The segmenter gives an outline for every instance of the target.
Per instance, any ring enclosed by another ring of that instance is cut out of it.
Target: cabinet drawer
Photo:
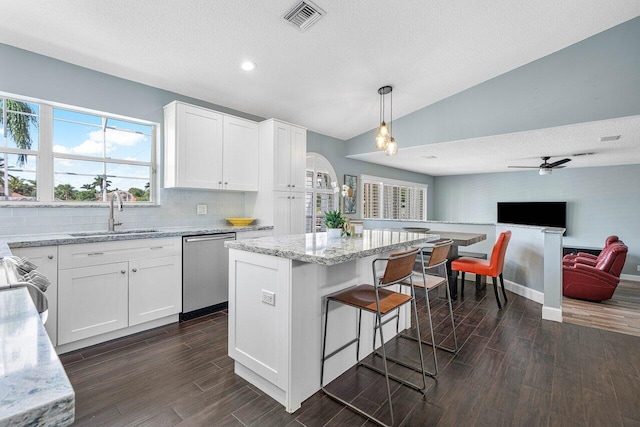
[[[181,254],[181,238],[168,238],[166,239],[148,239],[91,243],[85,244],[65,245],[59,247],[59,270],[72,268],[83,267],[141,259],[148,259],[172,256]]]

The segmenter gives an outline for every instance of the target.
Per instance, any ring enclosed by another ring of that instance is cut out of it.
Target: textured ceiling
[[[0,0],[0,42],[42,54],[92,69],[264,117],[276,117],[340,139],[349,139],[378,125],[378,88],[386,83],[394,86],[394,117],[402,116],[570,45],[637,16],[640,12],[639,0],[491,0],[468,2],[409,0],[316,0],[317,4],[326,11],[326,16],[304,33],[283,20],[283,16],[296,0],[135,0],[55,0]],[[257,62],[257,69],[251,73],[242,72],[238,66],[245,58]]]
[[[631,164],[640,164],[640,116],[628,117],[601,121],[486,137],[432,144],[416,147],[407,147],[399,150],[397,156],[389,157],[382,152],[378,152],[348,156],[360,160],[437,176],[498,172],[522,171],[527,169],[511,169],[507,166],[539,166],[542,162],[540,155],[551,156],[550,163],[567,157],[573,159],[564,167],[573,168]],[[599,138],[620,135],[618,140],[605,142],[601,142]],[[586,156],[573,156],[580,153],[594,153]],[[553,170],[553,174],[561,174],[563,169]],[[533,174],[538,172],[532,168]]]

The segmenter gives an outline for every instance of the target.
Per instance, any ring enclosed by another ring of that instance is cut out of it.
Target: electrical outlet
[[[198,205],[197,206],[197,215],[203,215],[207,214],[207,205],[205,204],[200,204]]]
[[[263,289],[262,292],[262,302],[270,305],[275,306],[275,293]]]

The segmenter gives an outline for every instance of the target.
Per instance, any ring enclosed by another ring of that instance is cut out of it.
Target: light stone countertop
[[[147,229],[129,230],[119,230],[115,232],[101,231],[86,231],[74,233],[39,234],[6,236],[0,239],[0,258],[11,255],[10,248],[17,248],[47,246],[101,242],[140,239],[160,238],[233,232],[241,232],[265,230],[272,230],[273,226],[265,226],[253,225],[241,227],[218,225],[209,227],[165,227],[153,228],[154,231],[144,231]]]
[[[12,288],[0,290],[0,344],[2,351],[0,358],[0,426],[64,426],[72,424],[74,420],[75,404],[74,391],[59,359],[49,339],[45,328],[26,288]]]
[[[416,245],[438,239],[440,235],[434,234],[417,233],[398,230],[364,230],[362,237],[347,237],[328,239],[327,233],[311,233],[295,235],[258,238],[225,242],[225,246],[229,248],[290,259],[300,261],[325,265],[333,265],[372,255],[380,254],[403,249],[409,246]]]

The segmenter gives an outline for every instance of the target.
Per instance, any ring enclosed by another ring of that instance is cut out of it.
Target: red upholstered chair
[[[619,282],[621,272],[625,262],[628,250],[627,246],[619,241],[604,248],[595,266],[581,262],[563,263],[563,296],[592,301],[599,301],[611,298]]]
[[[500,233],[500,234],[493,248],[491,256],[489,260],[485,260],[467,257],[461,257],[455,260],[451,264],[451,269],[455,274],[457,280],[457,272],[462,272],[461,291],[461,296],[464,296],[465,273],[472,273],[493,278],[494,292],[499,309],[503,309],[498,294],[498,288],[497,279],[499,277],[505,302],[507,302],[507,296],[504,286],[503,271],[505,255],[508,244],[512,234],[510,230]]]
[[[578,255],[572,254],[568,254],[563,257],[563,265],[568,262],[569,263],[578,262],[595,266],[600,259],[602,255],[602,250],[601,254],[597,256],[588,253],[578,252]],[[606,238],[603,250],[609,246],[613,244],[624,243],[615,235],[611,235]]]

